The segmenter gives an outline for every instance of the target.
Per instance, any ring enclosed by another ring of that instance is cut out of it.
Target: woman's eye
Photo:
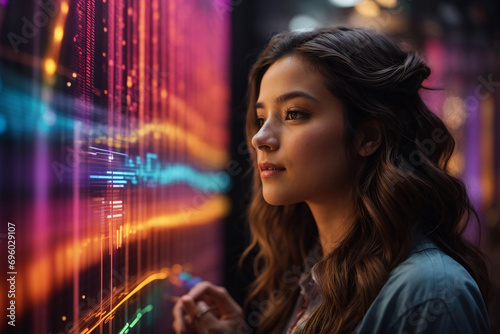
[[[263,118],[258,118],[256,121],[256,126],[259,128],[261,128],[263,125],[265,121]]]
[[[298,111],[294,110],[290,110],[286,112],[286,115],[285,120],[294,120],[298,119],[305,118],[305,113]]]

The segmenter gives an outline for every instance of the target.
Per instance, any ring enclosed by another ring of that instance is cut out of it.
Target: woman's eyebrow
[[[293,91],[281,95],[276,98],[275,100],[275,104],[280,104],[288,100],[300,97],[308,99],[314,102],[319,103],[319,100],[307,93],[302,91]],[[262,102],[256,102],[255,107],[256,109],[263,108],[264,108],[264,103]]]

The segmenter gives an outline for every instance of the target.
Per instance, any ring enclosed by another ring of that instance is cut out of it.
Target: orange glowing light
[[[69,10],[69,6],[67,2],[62,2],[61,5],[61,11],[63,14],[67,14]]]
[[[59,42],[62,41],[64,33],[64,31],[62,27],[61,26],[57,26],[54,31],[54,37],[55,41]]]
[[[480,148],[481,152],[481,185],[483,189],[483,197],[482,199],[484,207],[489,207],[494,200],[495,189],[494,188],[495,182],[494,159],[494,146],[495,142],[494,137],[494,113],[495,111],[494,100],[490,94],[488,98],[484,100],[481,106],[481,111],[480,115],[481,119],[481,127],[482,131]]]
[[[391,8],[395,7],[397,4],[397,0],[376,0],[378,4],[384,7]]]
[[[44,65],[45,72],[48,76],[52,76],[56,71],[57,67],[56,63],[53,58],[49,58],[45,60]]]
[[[380,8],[377,3],[371,0],[369,0],[361,3],[355,6],[355,10],[361,15],[367,17],[375,17],[379,15],[380,13]]]

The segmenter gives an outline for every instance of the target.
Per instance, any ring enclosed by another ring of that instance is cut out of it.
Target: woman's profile
[[[448,172],[447,165],[455,146],[454,139],[442,121],[428,109],[418,94],[424,80],[430,75],[430,69],[415,52],[403,49],[383,34],[368,29],[335,27],[300,33],[288,32],[274,36],[257,60],[250,73],[246,133],[254,168],[252,196],[248,217],[253,240],[241,258],[255,252],[254,270],[257,276],[250,288],[246,303],[253,307],[246,315],[225,289],[206,282],[200,283],[179,299],[173,310],[176,333],[422,333],[490,333],[487,309],[490,288],[487,269],[482,253],[463,237],[469,218],[476,216],[463,183]]]

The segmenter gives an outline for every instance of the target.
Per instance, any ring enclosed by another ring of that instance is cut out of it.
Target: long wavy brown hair
[[[419,94],[423,80],[430,75],[430,69],[415,52],[403,50],[399,45],[384,35],[368,29],[337,27],[320,29],[302,33],[281,33],[272,38],[259,57],[252,69],[249,78],[248,103],[246,130],[247,143],[253,160],[253,193],[248,215],[252,239],[251,243],[242,255],[240,265],[249,254],[256,254],[254,261],[255,280],[250,287],[246,303],[262,311],[249,318],[259,333],[280,333],[290,315],[298,297],[298,272],[308,252],[318,239],[318,232],[312,215],[306,203],[281,206],[268,205],[263,198],[261,181],[255,160],[256,152],[251,143],[251,139],[258,129],[255,107],[263,75],[271,65],[281,58],[291,55],[299,56],[322,74],[325,86],[344,103],[344,129],[346,150],[355,159],[359,158],[354,151],[355,137],[369,124],[378,126],[381,137],[380,146],[376,152],[360,161],[354,192],[355,214],[353,227],[333,252],[323,256],[316,266],[317,279],[323,300],[321,304],[310,317],[304,329],[305,333],[348,333],[354,330],[387,280],[392,269],[408,257],[413,236],[420,230],[444,251],[464,266],[476,281],[486,302],[488,302],[490,285],[485,260],[481,252],[462,236],[469,219],[477,214],[472,206],[463,182],[448,173],[447,166],[455,146],[454,139],[444,124],[423,102]]]

